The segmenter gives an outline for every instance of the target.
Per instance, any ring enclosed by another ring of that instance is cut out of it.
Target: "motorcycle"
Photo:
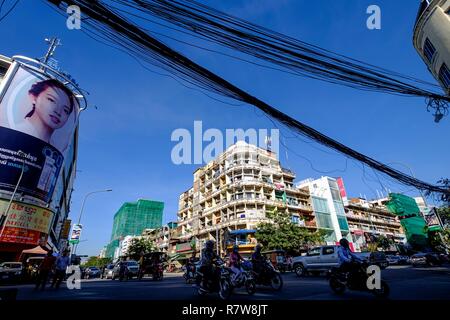
[[[230,297],[233,288],[231,282],[231,278],[230,271],[226,268],[223,260],[218,259],[213,263],[213,267],[212,276],[205,282],[205,287],[199,286],[197,293],[202,296],[211,293],[218,293],[220,298],[224,300],[228,299]],[[199,285],[202,281],[204,275],[199,267],[196,272],[196,280]]]
[[[370,265],[366,262],[362,262],[355,265],[355,270],[352,272],[342,273],[338,267],[332,268],[331,272],[329,276],[329,284],[332,290],[337,294],[343,294],[347,288],[349,290],[362,291],[366,291],[370,292],[374,295],[379,298],[387,298],[390,292],[389,285],[383,280],[380,281],[380,288],[370,289],[367,285],[367,280],[369,276],[367,273],[367,267]]]
[[[196,271],[197,267],[198,267],[196,263],[188,263],[185,267],[185,271],[183,275],[184,278],[187,284],[190,284],[194,282],[196,278]]]
[[[237,278],[234,284],[232,284],[233,288],[238,288],[245,287],[246,290],[249,295],[253,295],[256,291],[256,285],[255,280],[253,276],[252,269],[252,265],[250,261],[244,261],[242,264],[242,268],[243,270]]]
[[[282,290],[283,284],[283,280],[279,271],[274,267],[270,261],[266,260],[262,263],[261,270],[256,270],[253,268],[252,272],[254,280],[257,285],[270,286],[273,290],[278,291]]]
[[[163,278],[163,264],[161,263],[159,263],[154,266],[153,265],[152,275],[152,279],[155,281],[164,279]]]

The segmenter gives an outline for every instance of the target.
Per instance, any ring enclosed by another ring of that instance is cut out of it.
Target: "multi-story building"
[[[162,252],[171,253],[172,249],[171,243],[172,243],[171,239],[176,236],[177,224],[176,222],[171,222],[157,229],[145,229],[142,234],[143,237],[152,241],[153,241],[157,250]]]
[[[240,245],[241,253],[250,252],[255,244],[254,234],[259,223],[270,221],[267,217],[266,212],[286,212],[290,214],[293,222],[311,229],[316,229],[316,224],[308,192],[294,187],[295,174],[291,171],[283,168],[273,152],[239,141],[202,168],[197,169],[194,173],[193,187],[181,194],[179,198],[178,225],[180,229],[180,237],[183,242],[178,246],[189,248],[190,239],[195,239],[197,252],[206,240],[215,240],[218,244],[217,249],[223,254],[232,243]]]
[[[145,229],[155,229],[161,227],[164,206],[163,202],[140,199],[136,202],[128,202],[124,203],[115,215],[114,218],[111,240],[107,247],[106,254],[107,257],[114,257],[115,253],[119,247],[121,241],[127,236],[140,236]]]
[[[361,198],[350,198],[345,208],[345,210],[350,230],[356,250],[360,251],[365,249],[369,243],[373,242],[377,237],[381,235],[391,239],[396,243],[404,243],[406,238],[398,218],[388,210],[384,204],[388,199],[382,199],[371,201],[370,202]]]
[[[419,10],[414,28],[413,42],[416,49],[430,71],[443,88],[446,93],[450,95],[450,0],[422,0],[420,4]]]
[[[329,244],[334,244],[344,237],[351,241],[352,241],[347,220],[344,209],[343,196],[345,200],[345,191],[338,185],[338,179],[325,176],[315,180],[310,178],[300,182],[297,186],[298,188],[308,190],[311,196],[311,200],[318,229],[319,228],[326,231],[325,241]]]

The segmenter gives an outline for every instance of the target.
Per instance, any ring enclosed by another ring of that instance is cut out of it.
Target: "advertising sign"
[[[345,202],[347,199],[346,191],[344,186],[343,179],[340,177],[336,179],[338,186],[342,200]]]
[[[430,231],[434,231],[439,230],[441,229],[441,225],[438,217],[436,212],[436,208],[432,208],[428,213],[429,214],[424,214],[424,218],[428,227]]]
[[[0,102],[0,189],[4,190],[13,191],[23,170],[24,174],[18,188],[18,192],[49,202],[51,198],[59,172],[64,162],[64,157],[73,137],[74,131],[78,123],[79,105],[72,92],[56,80],[47,78],[40,74],[19,67]]]
[[[69,219],[68,219],[64,221],[64,223],[61,234],[61,239],[68,239],[70,231],[71,224],[71,220]]]
[[[69,243],[76,244],[78,244],[80,239],[82,229],[82,225],[80,224],[75,224],[73,227],[70,239],[69,238]]]
[[[17,202],[13,202],[9,210],[2,236],[0,238],[0,242],[10,242],[34,244],[38,244],[41,233],[48,234],[51,222],[52,222],[53,214],[50,210],[27,204]],[[8,206],[8,201],[0,200],[0,213],[4,213]]]

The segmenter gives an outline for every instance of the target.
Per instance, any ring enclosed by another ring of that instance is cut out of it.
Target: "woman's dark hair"
[[[73,94],[70,90],[61,83],[58,81],[54,79],[47,79],[49,80],[44,80],[36,83],[32,85],[31,89],[27,93],[31,94],[36,97],[48,88],[50,87],[55,88],[61,89],[68,97],[70,101],[70,105],[69,107],[70,109],[69,114],[73,111],[74,107]],[[33,109],[24,117],[26,118],[31,117],[35,111],[35,107],[33,105]]]

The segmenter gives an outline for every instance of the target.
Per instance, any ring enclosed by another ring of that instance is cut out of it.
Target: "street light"
[[[81,209],[79,215],[77,224],[79,225],[81,223],[81,219],[83,212],[87,197],[93,194],[98,193],[106,192],[110,192],[113,190],[111,189],[108,189],[104,190],[100,190],[87,193],[84,198]],[[75,245],[73,254],[75,255],[78,244],[81,241],[77,241],[79,242]],[[80,236],[81,238],[81,233]]]

